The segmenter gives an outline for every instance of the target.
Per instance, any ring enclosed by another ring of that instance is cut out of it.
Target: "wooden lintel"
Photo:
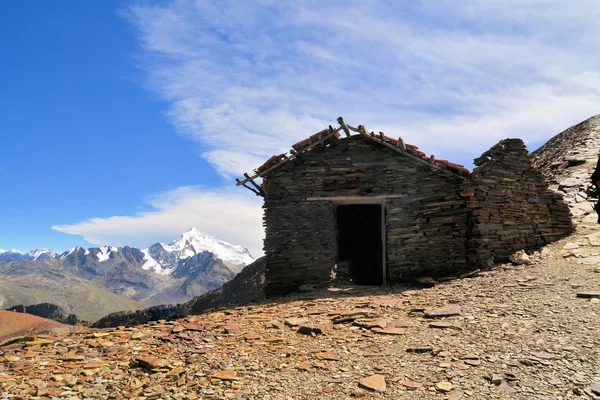
[[[316,197],[308,197],[304,200],[309,201],[329,201],[336,202],[357,203],[369,204],[368,203],[376,204],[380,203],[385,200],[406,197],[406,195],[400,194],[391,194],[387,195],[383,195],[361,196],[338,196]]]
[[[266,194],[260,186],[255,182],[253,178],[252,178],[246,173],[244,173],[244,176],[247,180],[249,182],[253,185],[262,197],[266,197]]]

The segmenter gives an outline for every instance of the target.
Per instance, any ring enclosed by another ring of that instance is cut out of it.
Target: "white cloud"
[[[96,245],[131,246],[144,248],[158,241],[169,242],[179,236],[191,227],[198,227],[222,240],[248,248],[254,257],[262,256],[262,239],[264,235],[262,227],[262,213],[260,200],[234,188],[213,190],[199,187],[182,187],[155,196],[147,202],[154,210],[138,213],[133,216],[116,216],[105,218],[94,218],[78,223],[53,226],[52,229],[65,233],[80,235],[87,241]]]

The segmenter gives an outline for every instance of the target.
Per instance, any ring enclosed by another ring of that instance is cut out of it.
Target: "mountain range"
[[[77,247],[60,254],[50,249],[36,250],[25,253],[17,251],[0,251],[0,309],[22,304],[26,305],[46,302],[56,304],[83,320],[95,320],[109,313],[124,310],[138,309],[159,304],[183,302],[218,287],[232,279],[246,265],[254,261],[247,249],[220,240],[197,228],[192,228],[169,244],[157,243],[145,249],[107,246],[90,248]]]

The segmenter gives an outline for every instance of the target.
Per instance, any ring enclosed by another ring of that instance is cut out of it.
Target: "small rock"
[[[461,307],[455,306],[446,306],[437,309],[427,310],[424,311],[424,316],[428,318],[437,318],[453,316],[461,315],[462,311]]]
[[[237,376],[237,372],[232,370],[219,370],[221,371],[216,371],[211,374],[212,379],[213,378],[218,379],[226,381],[234,381],[239,379]]]
[[[510,261],[514,264],[519,265],[528,265],[532,264],[532,262],[529,256],[522,250],[519,251],[513,254],[508,257]]]
[[[280,321],[276,320],[271,320],[273,321],[270,321],[265,324],[265,328],[278,329],[282,329],[282,325]]]
[[[375,374],[360,380],[359,385],[360,387],[374,391],[381,392],[386,392],[386,384],[385,379],[383,375]]]
[[[316,357],[319,359],[325,360],[336,361],[340,360],[340,356],[335,353],[331,352],[321,352],[316,355]]]
[[[454,387],[452,383],[445,381],[440,382],[436,383],[435,387],[438,391],[445,392],[445,393],[450,392],[453,388]]]
[[[557,358],[558,356],[554,354],[543,352],[538,352],[536,353],[531,353],[533,356],[539,359],[548,360]]]
[[[317,326],[303,325],[302,324],[297,331],[297,333],[307,335],[315,334],[313,335],[319,335],[323,334],[322,328]]]
[[[310,321],[306,318],[288,318],[284,320],[284,325],[291,327],[295,327],[306,324]]]
[[[511,387],[510,385],[505,382],[502,382],[498,387],[498,389],[502,391],[508,395],[512,395],[516,394],[516,390]]]
[[[423,385],[422,383],[414,381],[406,380],[408,381],[403,381],[402,384],[409,389],[417,389],[422,387]]]
[[[311,364],[307,362],[302,362],[298,364],[297,368],[300,370],[305,371],[309,371],[311,368]]]
[[[64,356],[64,360],[67,361],[73,362],[74,361],[83,361],[86,359],[85,356],[81,355],[78,355],[74,353],[69,353]]]
[[[168,364],[168,360],[161,359],[154,357],[139,357],[134,361],[137,361],[138,365],[143,368],[150,369],[159,369],[164,367]]]
[[[414,347],[408,348],[407,347],[406,352],[413,353],[424,353],[433,352],[433,348],[428,346],[423,346],[419,347]]]
[[[227,334],[235,334],[239,333],[239,329],[237,326],[233,325],[225,325],[224,328],[224,333]]]
[[[197,331],[199,332],[204,330],[204,326],[201,324],[197,322],[189,322],[182,325],[188,330],[193,331]]]
[[[437,322],[433,323],[431,323],[428,325],[432,328],[439,329],[445,329],[462,330],[462,328],[452,324],[443,322]]]
[[[495,374],[490,377],[490,382],[493,384],[498,386],[499,385],[502,383],[502,377],[499,375],[498,375]]]
[[[590,385],[589,389],[595,394],[595,395],[600,396],[600,383],[593,383],[595,384]]]
[[[593,291],[591,292],[581,292],[576,294],[576,297],[581,298],[600,298],[600,291]]]
[[[390,335],[404,335],[407,329],[403,328],[390,327],[385,329],[377,328],[373,328],[372,331],[376,333]]]
[[[528,366],[533,366],[538,364],[540,363],[536,360],[528,359],[522,359],[518,361],[523,365]]]

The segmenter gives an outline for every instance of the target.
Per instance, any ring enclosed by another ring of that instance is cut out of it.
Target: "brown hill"
[[[151,307],[142,310],[118,312],[110,314],[95,322],[92,326],[98,328],[135,325],[163,319],[171,320],[187,316],[200,314],[210,309],[221,307],[242,305],[263,300],[264,276],[265,268],[264,259],[262,258],[244,268],[234,279],[211,291],[196,297],[186,303],[174,305],[163,305]]]
[[[0,310],[0,343],[8,339],[20,336],[33,336],[42,333],[62,331],[68,331],[72,329],[71,326],[47,319],[28,314],[11,311]]]

